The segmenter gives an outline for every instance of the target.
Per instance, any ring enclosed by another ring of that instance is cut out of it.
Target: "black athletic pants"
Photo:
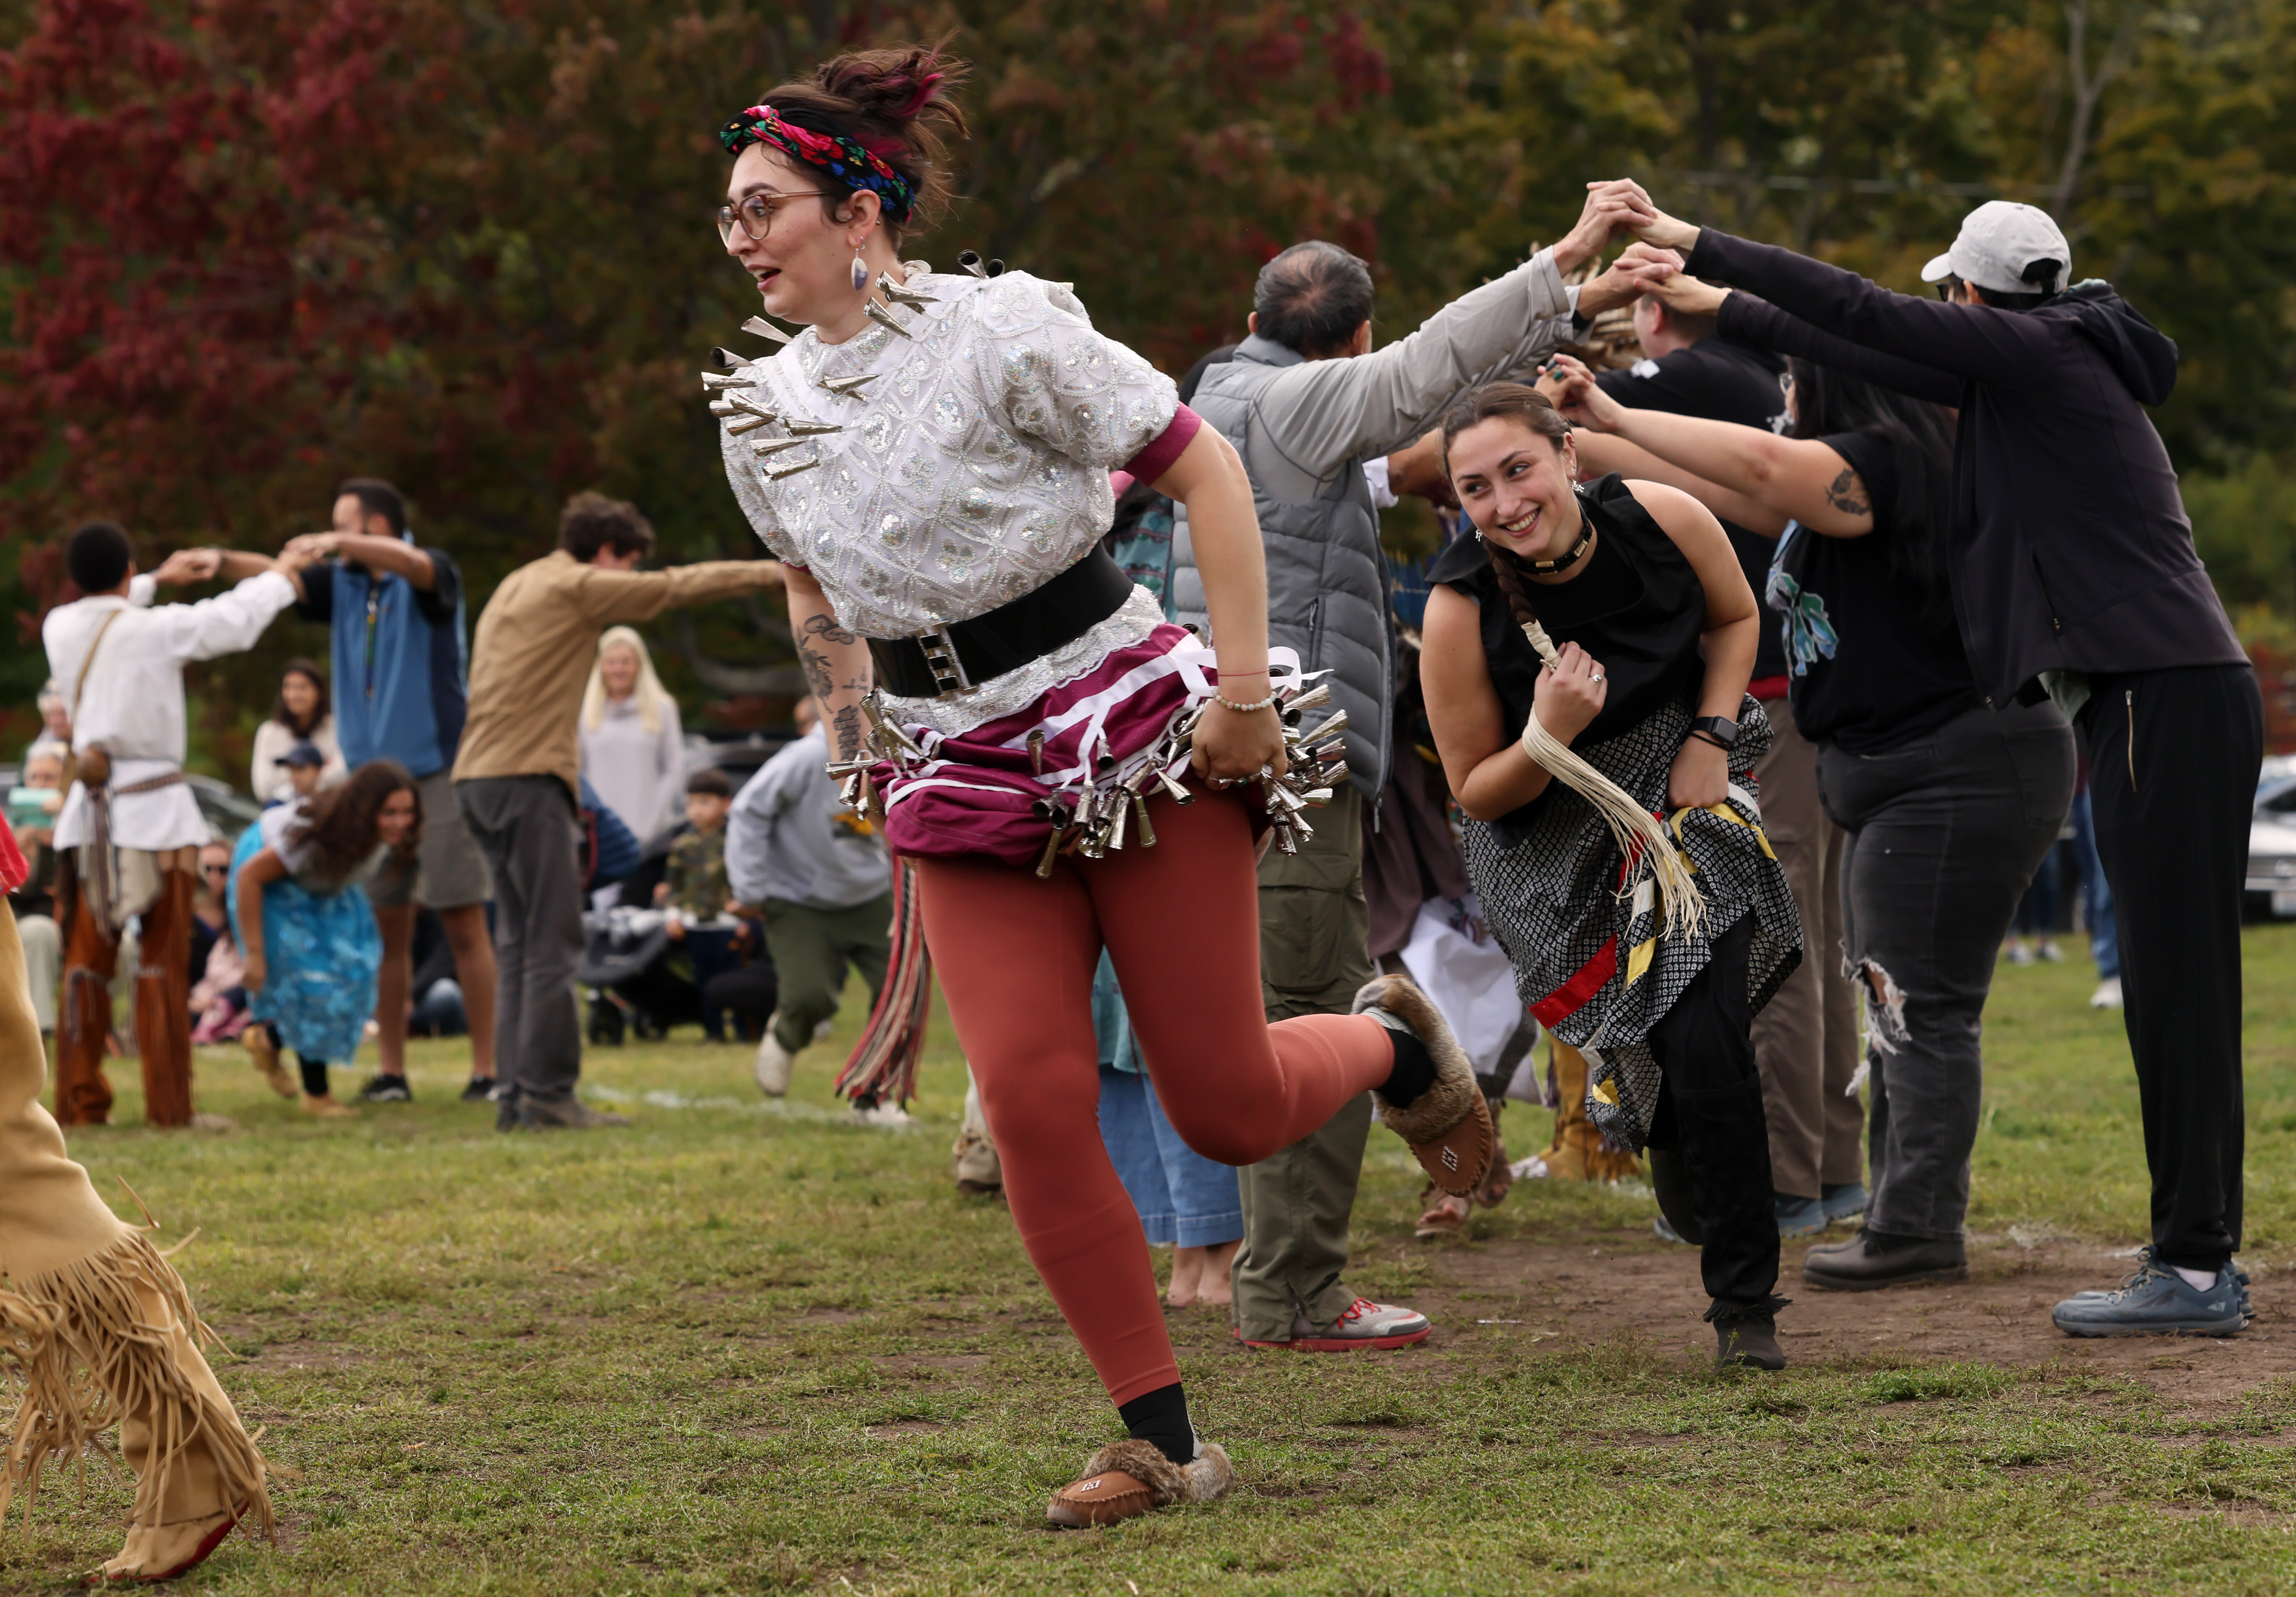
[[[1710,1298],[1731,1306],[1766,1306],[1775,1287],[1780,1255],[1766,1117],[1751,1032],[1752,1015],[1746,991],[1754,918],[1748,913],[1711,942],[1709,962],[1647,1035],[1664,1086],[1648,1140],[1656,1151],[1677,1151],[1689,1177],[1691,1208],[1702,1236],[1702,1282]]]
[[[2090,781],[2097,846],[2112,894],[2120,937],[2125,1020],[2138,1081],[2152,1194],[2152,1239],[2161,1262],[2196,1270],[2218,1270],[2240,1245],[2244,1134],[2242,1046],[2241,912],[2249,836],[2262,749],[2262,702],[2252,668],[2243,665],[2095,675],[2081,717],[2092,759]]]

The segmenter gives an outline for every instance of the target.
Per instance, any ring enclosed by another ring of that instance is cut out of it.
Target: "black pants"
[[[2052,847],[2069,808],[2077,774],[2072,734],[2053,705],[1993,710],[1979,707],[1903,747],[1865,757],[1826,745],[1818,754],[1818,787],[1829,815],[1850,835],[1842,884],[1846,954],[1865,1004],[1868,1031],[1870,1200],[1865,1229],[1893,1237],[1961,1241],[1970,1193],[1970,1156],[1979,1128],[1982,1084],[1981,1020],[2002,941],[2036,866]]]
[[[1763,1098],[1751,1041],[1747,986],[1753,918],[1747,914],[1712,942],[1709,962],[1647,1036],[1665,1086],[1649,1134],[1652,1149],[1678,1152],[1689,1175],[1693,1212],[1702,1237],[1702,1274],[1706,1292],[1719,1303],[1751,1306],[1767,1302],[1776,1284],[1780,1251]]]
[[[2243,664],[2095,676],[2080,722],[2092,754],[2091,790],[2098,849],[2113,897],[2120,942],[2125,1020],[2137,1076],[2152,1191],[2152,1240],[2161,1262],[2201,1271],[2219,1269],[2241,1243],[2243,1132],[2240,920],[2249,836],[2262,749],[2262,705],[2253,670]]]

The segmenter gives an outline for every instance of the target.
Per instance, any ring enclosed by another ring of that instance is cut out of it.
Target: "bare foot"
[[[1209,1306],[1227,1306],[1233,1304],[1232,1265],[1241,1244],[1239,1241],[1210,1247],[1201,1250],[1203,1257],[1199,1281],[1199,1302]]]
[[[1175,1247],[1170,1280],[1165,1300],[1168,1306],[1184,1309],[1195,1306],[1200,1299],[1202,1269],[1206,1249],[1200,1248]]]

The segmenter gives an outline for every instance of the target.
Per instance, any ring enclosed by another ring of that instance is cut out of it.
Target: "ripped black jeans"
[[[1869,1032],[1869,1232],[1909,1239],[1961,1240],[1969,1200],[1970,1162],[1981,1109],[1981,1018],[2000,946],[2033,872],[2062,829],[2072,797],[2077,766],[2071,730],[2051,704],[1997,711],[1979,708],[1901,748],[1866,757],[1821,745],[1817,783],[1827,814],[1849,834],[1843,878],[1846,957],[1865,1003]],[[1805,957],[1833,957],[1833,951],[1810,948]]]

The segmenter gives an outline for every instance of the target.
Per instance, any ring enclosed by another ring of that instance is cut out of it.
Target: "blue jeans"
[[[2119,939],[2112,896],[2097,848],[2090,792],[2085,784],[2074,798],[2070,814],[2085,904],[2085,917],[2092,939],[2092,950],[2101,979],[2114,979],[2120,975]]]
[[[1182,1247],[1210,1247],[1239,1241],[1244,1233],[1236,1170],[1206,1159],[1189,1149],[1168,1122],[1146,1075],[1101,1067],[1099,1124],[1109,1155],[1139,1215],[1150,1243],[1174,1242]]]

